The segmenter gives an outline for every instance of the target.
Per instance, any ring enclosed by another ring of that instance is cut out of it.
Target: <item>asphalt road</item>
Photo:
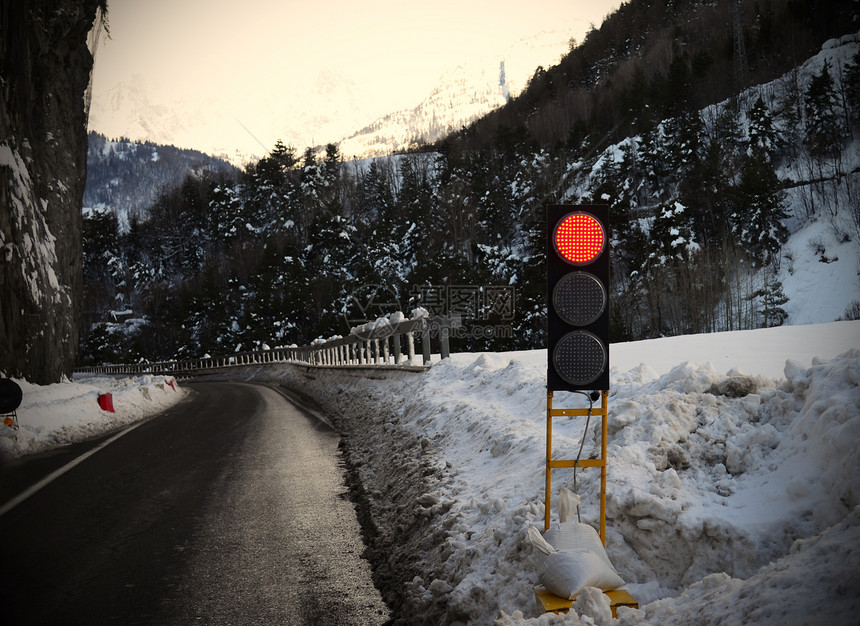
[[[191,397],[169,411],[142,424],[102,448],[0,517],[0,605],[4,624],[382,624],[388,620],[388,611],[372,581],[353,505],[348,499],[337,447],[340,438],[328,425],[299,409],[275,388],[237,383],[193,383]],[[6,468],[2,476],[1,505],[27,486],[100,442],[90,442]]]

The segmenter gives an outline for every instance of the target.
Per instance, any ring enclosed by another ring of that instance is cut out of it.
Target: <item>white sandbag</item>
[[[542,536],[555,550],[567,550],[592,551],[601,558],[607,568],[615,572],[615,570],[606,554],[604,547],[596,530],[588,524],[583,524],[573,521],[552,525]]]
[[[555,552],[555,548],[550,545],[534,526],[528,528],[526,541],[545,555],[548,555]]]
[[[589,550],[560,550],[547,555],[540,568],[539,575],[539,582],[553,593],[564,598],[572,599],[585,587],[596,587],[605,591],[617,588],[624,585],[623,581],[611,566],[608,567],[598,554]]]
[[[572,521],[577,510],[580,505],[580,497],[564,486],[560,492],[557,505],[559,518],[560,523]]]

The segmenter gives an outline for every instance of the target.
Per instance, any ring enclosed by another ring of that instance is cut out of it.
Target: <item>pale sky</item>
[[[249,125],[264,126],[264,116],[278,116],[277,104],[269,101],[262,109],[260,100],[271,100],[275,83],[299,91],[322,70],[335,70],[355,82],[362,106],[378,110],[380,115],[416,104],[427,95],[437,77],[473,56],[500,50],[523,37],[543,31],[574,28],[586,33],[591,23],[596,26],[620,4],[618,0],[109,0],[110,39],[103,38],[96,57],[93,101],[99,101],[116,83],[143,76],[153,92],[173,100],[229,100],[233,116],[250,118]]]

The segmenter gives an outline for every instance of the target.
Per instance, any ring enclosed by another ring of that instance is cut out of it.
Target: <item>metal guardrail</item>
[[[300,347],[294,346],[242,352],[219,356],[133,364],[113,364],[75,368],[75,373],[118,374],[164,374],[176,376],[194,376],[221,369],[273,363],[292,363],[315,367],[338,368],[389,368],[420,372],[429,368],[432,360],[431,339],[438,339],[440,359],[450,357],[449,340],[450,329],[459,325],[459,319],[446,317],[422,317],[390,323],[376,323],[372,328],[360,327],[352,329],[351,335],[315,342],[309,346]],[[419,341],[422,364],[416,364],[416,336]]]

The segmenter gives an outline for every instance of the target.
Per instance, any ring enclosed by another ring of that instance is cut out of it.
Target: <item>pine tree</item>
[[[674,120],[666,120],[645,134],[640,152],[648,194],[658,201],[665,201],[672,197],[673,187],[675,180],[672,169],[672,153],[671,148],[675,139],[674,132],[676,128]]]
[[[778,94],[776,114],[781,121],[782,133],[786,155],[789,163],[793,163],[799,158],[799,149],[802,144],[803,104],[802,91],[800,85],[800,76],[798,68],[794,68],[779,82],[780,90]]]
[[[737,193],[738,207],[732,218],[733,231],[737,239],[755,259],[758,265],[765,265],[778,261],[778,256],[783,244],[788,238],[789,233],[783,222],[788,216],[785,209],[784,195],[772,164],[756,150],[747,160],[742,171],[741,180]]]
[[[789,234],[783,222],[788,217],[782,187],[775,170],[773,155],[776,149],[776,134],[769,111],[760,96],[750,112],[749,137],[747,143],[746,155],[735,197],[737,202],[735,209],[731,216],[732,230],[737,242],[749,253],[757,265],[778,264],[780,251]]]
[[[806,125],[805,144],[812,156],[823,159],[836,157],[841,150],[844,142],[844,131],[842,123],[842,117],[833,79],[831,75],[829,62],[825,61],[821,71],[813,77],[806,92],[804,101],[806,117]]]
[[[209,196],[210,217],[214,234],[214,238],[222,244],[226,244],[239,237],[245,225],[248,221],[244,213],[244,207],[235,187],[226,184],[214,187]]]
[[[691,214],[684,205],[676,201],[661,205],[653,222],[650,235],[652,252],[649,261],[649,265],[664,265],[689,258],[690,253],[698,248],[693,232]]]
[[[733,186],[737,184],[745,153],[744,133],[741,125],[739,109],[735,106],[729,105],[722,108],[716,116],[711,133],[711,144],[716,144],[718,157],[718,164],[727,186]]]
[[[846,99],[846,104],[848,108],[848,117],[855,128],[860,122],[860,51],[858,51],[846,65],[844,69],[843,82]],[[852,126],[852,138],[854,135],[854,129]]]
[[[187,307],[188,315],[184,323],[190,334],[188,350],[195,355],[222,353],[230,350],[232,346],[222,344],[221,338],[226,325],[227,316],[233,308],[225,305],[226,286],[215,265],[208,265],[196,281],[189,285],[189,303]]]
[[[270,154],[270,158],[272,162],[277,165],[279,171],[284,172],[293,168],[297,162],[297,156],[296,149],[292,146],[287,146],[279,139],[278,139]]]
[[[692,108],[693,99],[692,78],[688,56],[685,52],[684,54],[675,55],[670,64],[663,89],[660,90],[663,111],[668,116],[680,116]]]
[[[774,162],[780,147],[780,136],[774,125],[773,116],[760,95],[749,112],[747,156],[754,158],[765,159],[769,162]]]
[[[844,116],[830,71],[830,65],[826,60],[820,73],[813,77],[806,92],[804,102],[806,117],[804,142],[810,157],[810,173],[818,179],[815,185],[819,195],[828,207],[832,215],[836,215],[838,208],[838,193],[835,192],[828,198],[828,180],[832,180],[838,187],[842,166],[842,153],[846,136],[844,125]]]
[[[359,286],[355,271],[362,251],[358,245],[356,229],[348,219],[340,215],[332,215],[322,212],[317,217],[310,229],[309,243],[304,252],[304,263],[309,279],[308,293],[309,315],[315,326],[315,336],[345,332],[342,313],[350,303],[350,295]]]
[[[344,196],[342,186],[342,159],[337,144],[329,143],[325,149],[325,156],[321,168],[321,177],[323,185],[321,200],[324,209],[331,214],[345,215]]]
[[[789,300],[784,292],[782,283],[779,281],[774,272],[769,272],[765,280],[765,286],[761,295],[762,306],[760,310],[762,324],[765,328],[781,326],[789,316],[783,307]]]
[[[737,111],[729,105],[717,113],[704,142],[700,143],[693,154],[699,158],[690,158],[691,166],[681,186],[681,202],[690,208],[692,224],[700,243],[717,246],[730,233],[730,216],[735,210],[735,192],[744,155],[744,142]],[[695,118],[692,125],[695,129]]]
[[[360,177],[358,187],[358,206],[360,211],[356,216],[356,222],[369,229],[382,231],[392,226],[395,202],[390,183],[377,160],[372,160],[366,171]]]
[[[299,188],[300,206],[299,215],[302,222],[300,226],[301,231],[307,233],[308,241],[313,234],[312,225],[317,218],[323,211],[326,185],[312,149],[308,147],[304,152],[299,179]]]
[[[83,244],[84,277],[88,285],[105,284],[112,284],[111,267],[113,262],[119,255],[119,230],[117,216],[111,209],[93,209],[84,215],[82,236]]]
[[[262,256],[248,282],[250,300],[247,311],[248,317],[246,340],[251,341],[256,348],[275,339],[284,317],[284,302],[285,292],[289,291],[282,274],[283,254],[277,241],[271,237],[265,243]]]
[[[297,162],[295,150],[292,146],[285,146],[279,139],[270,155],[262,159],[247,169],[244,175],[241,190],[243,209],[243,220],[236,232],[245,235],[257,235],[274,231],[292,231],[293,237],[300,237],[304,223],[301,219],[300,203],[295,179],[297,174],[294,169]]]

